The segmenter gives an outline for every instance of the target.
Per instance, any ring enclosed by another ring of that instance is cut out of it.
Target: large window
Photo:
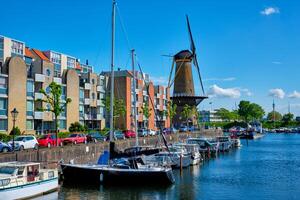
[[[53,64],[54,62],[54,76],[58,77],[59,75],[60,77],[61,67],[61,54],[53,52],[50,52],[50,60]]]
[[[27,92],[27,96],[33,97],[34,95],[34,82],[30,80],[28,80],[27,83],[27,90],[26,88]]]
[[[66,100],[66,87],[64,86],[60,87],[62,88],[62,92],[61,97],[62,100]]]
[[[3,62],[4,58],[3,59],[4,54],[3,56],[4,46],[4,38],[2,37],[0,37],[0,62]]]
[[[27,116],[33,116],[34,108],[34,102],[29,100],[27,102]]]
[[[3,98],[0,98],[0,115],[5,115],[6,117],[7,113],[7,99]]]
[[[0,94],[7,94],[7,78],[5,77],[0,77]]]
[[[66,107],[65,106],[67,105],[64,104],[59,105],[63,108],[63,109],[60,115],[62,117],[66,117]]]
[[[79,94],[80,102],[84,102],[84,90],[81,90],[80,88]]]
[[[83,105],[79,105],[79,113],[80,117],[84,118],[82,117],[84,117],[84,106]]]
[[[66,120],[60,120],[59,123],[59,128],[62,129],[66,129]]]
[[[73,58],[67,57],[67,68],[75,69],[73,68],[75,68],[75,64],[76,60]]]
[[[26,120],[26,129],[29,130],[33,130],[34,128],[34,124],[33,120]]]
[[[0,119],[0,130],[2,131],[6,131],[7,129],[7,119]]]
[[[22,55],[23,57],[24,51],[23,53],[24,44],[20,42],[12,40],[11,43],[11,50],[12,54],[18,55]]]

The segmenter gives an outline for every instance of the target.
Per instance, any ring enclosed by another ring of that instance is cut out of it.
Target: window
[[[0,130],[5,131],[7,130],[7,119],[0,119]]]
[[[48,86],[46,89],[46,93],[49,94],[50,94],[51,90],[52,89]]]
[[[53,63],[61,65],[61,55],[57,53],[51,52],[50,53],[50,59],[52,63],[53,61]]]
[[[27,81],[27,84],[26,88],[27,92],[27,96],[33,97],[34,95],[34,82],[32,81]]]
[[[12,40],[11,43],[12,43],[11,48],[11,50],[12,54],[23,55],[23,49],[24,45],[23,43]]]
[[[0,115],[5,115],[6,117],[7,113],[7,99],[1,98],[0,99]]]
[[[33,120],[26,120],[26,129],[29,130],[33,130],[34,128],[34,124]]]
[[[66,87],[64,86],[61,87],[62,90],[61,99],[64,100],[66,99]]]
[[[59,123],[59,128],[62,129],[66,129],[66,120],[60,120]]]
[[[75,68],[75,64],[76,60],[73,58],[67,57],[67,68],[73,68],[71,69]]]
[[[105,84],[105,80],[101,78],[100,81],[100,86],[104,86]]]
[[[34,102],[32,101],[27,101],[27,116],[33,116],[34,106]]]
[[[95,79],[92,79],[92,83],[94,86],[95,82]]]
[[[0,94],[7,94],[7,78],[5,77],[0,77]]]
[[[84,90],[80,90],[79,93],[80,102],[83,102],[84,100]]]
[[[47,107],[47,111],[51,111],[51,105],[49,104],[47,104],[46,109]]]
[[[92,93],[92,99],[95,100],[95,93]]]
[[[46,74],[47,76],[51,76],[51,70],[50,69],[46,69]]]

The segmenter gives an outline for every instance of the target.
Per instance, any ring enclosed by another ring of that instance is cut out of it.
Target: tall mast
[[[133,106],[134,104],[133,108],[133,112],[132,115],[133,113],[134,126],[134,130],[136,134],[136,146],[140,145],[139,144],[138,140],[137,125],[137,119],[136,114],[137,116],[136,107],[136,75],[135,70],[134,55],[134,51],[136,50],[132,49],[131,51],[132,57],[132,65],[133,81]]]
[[[113,133],[114,129],[113,124],[113,114],[114,94],[114,54],[115,46],[114,48],[115,42],[115,7],[116,1],[114,0],[112,0],[112,31],[111,36],[112,34],[111,43],[111,83],[110,100],[110,141],[114,140],[113,139]]]

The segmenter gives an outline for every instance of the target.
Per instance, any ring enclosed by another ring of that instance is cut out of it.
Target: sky
[[[240,100],[248,100],[260,104],[269,113],[272,109],[273,98],[276,105],[276,110],[282,113],[287,113],[289,103],[292,113],[300,116],[300,60],[299,56],[300,44],[300,1],[291,0],[165,0],[117,0],[116,37],[116,67],[123,69],[130,69],[130,49],[135,48],[138,61],[144,72],[148,73],[155,83],[166,85],[172,64],[172,58],[161,55],[173,55],[181,50],[190,48],[185,18],[185,14],[189,15],[200,68],[206,93],[210,98],[201,103],[200,108],[208,110],[223,107],[229,109],[234,109]],[[53,0],[49,1],[31,0],[0,0],[1,8],[0,19],[0,35],[24,41],[27,46],[43,50],[52,50],[60,52],[79,58],[84,62],[87,58],[97,72],[109,70],[111,49],[111,0]],[[199,80],[194,72],[195,89],[200,96],[200,89]]]

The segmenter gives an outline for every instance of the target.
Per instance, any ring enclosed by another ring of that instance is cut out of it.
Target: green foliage
[[[0,141],[6,142],[11,140],[12,137],[6,133],[0,133]]]
[[[185,104],[181,113],[182,115],[186,120],[187,121],[189,120],[187,119],[191,116],[192,112],[192,109],[189,105]]]
[[[167,110],[165,111],[165,115],[170,118],[170,121],[171,127],[173,126],[172,123],[173,119],[176,114],[177,106],[175,103],[174,105],[172,101],[168,101],[167,106]]]
[[[17,126],[11,130],[10,135],[16,134],[15,135],[15,136],[20,135],[21,135],[21,132],[18,126]]]
[[[75,123],[71,123],[69,129],[70,132],[84,132],[88,130],[86,129],[87,127],[82,125],[82,124],[78,122],[73,122]]]
[[[123,99],[120,99],[114,98],[113,112],[114,124],[115,122],[115,118],[123,117],[124,116],[126,112],[126,108],[125,103]],[[107,95],[105,99],[102,100],[104,105],[107,112],[108,114],[110,111],[110,95]]]
[[[145,102],[141,108],[142,109],[140,113],[144,115],[147,120],[149,119],[151,115],[151,110],[153,109],[149,108],[148,102]]]
[[[267,120],[272,121],[281,121],[282,120],[282,116],[279,112],[275,111],[271,111],[273,112],[268,113],[267,118]]]
[[[240,101],[239,105],[238,114],[242,117],[245,122],[249,122],[251,120],[261,120],[265,113],[265,112],[261,106],[257,104],[253,103],[251,103],[248,101]]]
[[[284,114],[282,118],[282,121],[287,124],[293,121],[294,117],[295,116],[291,113],[286,113],[288,114]]]
[[[219,110],[218,108],[216,115],[217,115],[224,121],[230,121],[237,120],[239,119],[239,115],[237,111],[236,110],[232,111],[230,111],[224,108],[220,108]]]
[[[58,134],[58,138],[65,138],[69,136],[70,134],[70,132],[59,132]]]

